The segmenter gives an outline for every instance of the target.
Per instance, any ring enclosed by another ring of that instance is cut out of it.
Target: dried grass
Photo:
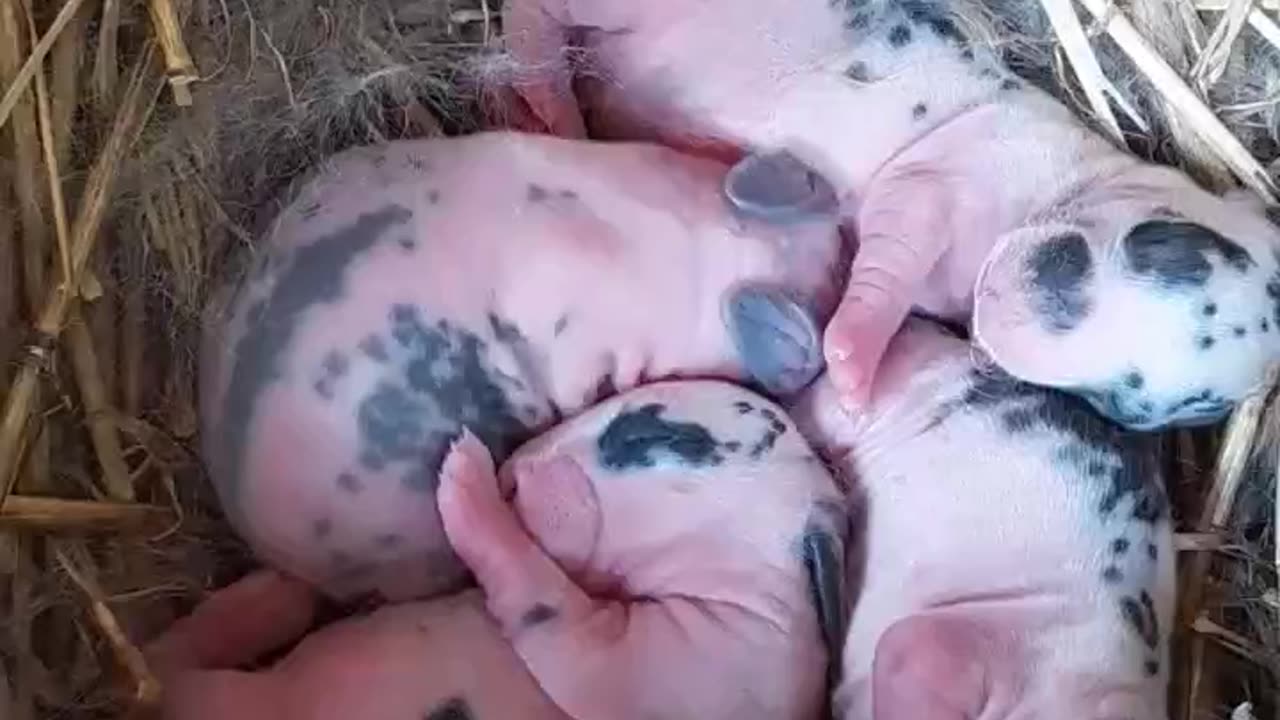
[[[196,461],[195,348],[203,308],[215,287],[242,271],[259,229],[296,179],[328,154],[352,145],[394,138],[466,132],[485,125],[470,78],[496,61],[482,53],[499,31],[496,6],[438,0],[0,0],[0,388],[0,638],[0,714],[8,718],[115,717],[155,696],[155,683],[132,642],[152,634],[212,587],[241,572],[250,561],[221,521]],[[1242,184],[1270,198],[1280,142],[1280,29],[1275,20],[1276,0],[1041,0],[974,0],[966,25],[1003,47],[1014,68],[1074,106],[1103,132],[1148,157],[1179,164],[1211,188]],[[1247,700],[1256,718],[1280,714],[1280,605],[1275,476],[1280,420],[1272,391],[1246,402],[1225,431],[1171,434],[1171,487],[1178,512],[1181,586],[1173,705],[1176,719],[1227,718]]]

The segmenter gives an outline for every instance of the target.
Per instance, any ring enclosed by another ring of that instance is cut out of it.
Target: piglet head
[[[1188,178],[1168,168],[1142,164],[1098,183],[999,239],[976,281],[973,326],[974,341],[999,366],[1022,380],[1076,392],[1113,420],[1134,430],[1197,425],[1218,421],[1261,383],[1267,367],[1280,353],[1280,229],[1268,222],[1262,204],[1241,192],[1219,197],[1196,187]]]

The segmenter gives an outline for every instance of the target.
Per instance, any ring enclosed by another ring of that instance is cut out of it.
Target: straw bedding
[[[0,0],[0,507],[0,715],[9,719],[116,717],[154,698],[158,690],[135,645],[252,563],[223,523],[196,457],[195,356],[202,309],[217,288],[247,263],[258,228],[284,191],[322,157],[345,147],[390,139],[462,133],[503,124],[480,110],[485,89],[519,74],[496,50],[501,30],[498,0]],[[972,0],[961,12],[974,35],[1003,48],[1010,65],[1144,157],[1179,165],[1214,190],[1240,184],[1271,197],[1280,145],[1280,40],[1274,0],[1041,0]],[[1170,480],[1178,515],[1181,596],[1172,705],[1174,718],[1280,717],[1280,596],[1277,589],[1275,422],[1270,392],[1245,403],[1226,429],[1170,435]]]

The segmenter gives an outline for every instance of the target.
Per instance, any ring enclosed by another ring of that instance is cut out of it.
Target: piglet
[[[442,457],[465,424],[500,463],[521,442],[597,400],[647,380],[681,376],[710,376],[746,382],[777,395],[796,391],[812,380],[822,367],[820,325],[838,297],[840,244],[832,189],[813,173],[797,174],[796,218],[775,224],[735,212],[723,194],[728,165],[647,144],[585,142],[496,131],[455,139],[409,141],[347,151],[327,161],[275,220],[263,241],[259,265],[213,315],[202,356],[202,405],[206,460],[227,515],[262,558],[344,600],[374,592],[390,600],[427,597],[462,586],[467,581],[440,528],[434,493]]]
[[[506,8],[507,43],[524,72],[516,87],[545,126],[562,135],[580,137],[587,131],[577,101],[597,138],[650,138],[716,156],[730,156],[736,147],[753,151],[737,166],[729,195],[745,213],[794,216],[795,167],[812,168],[833,182],[861,245],[843,298],[823,337],[832,380],[852,408],[865,398],[885,347],[910,310],[971,324],[976,345],[1014,377],[1075,392],[1118,423],[1142,429],[1213,422],[1254,388],[1280,349],[1280,236],[1257,199],[1241,192],[1215,197],[1175,170],[1140,161],[1087,129],[1069,110],[1008,72],[990,48],[974,40],[943,0],[724,0],[511,0]],[[586,50],[565,54],[572,39]]]
[[[467,434],[446,459],[438,499],[448,538],[486,593],[488,607],[541,687],[561,709],[576,719],[815,720],[826,702],[826,646],[838,653],[843,603],[842,575],[846,526],[841,493],[823,465],[777,406],[736,386],[714,381],[649,384],[600,404],[518,450],[496,477],[484,446]]]
[[[857,480],[854,504],[858,530],[852,540],[850,593],[856,598],[843,655],[843,675],[835,699],[838,716],[848,720],[960,720],[964,718],[1023,718],[1039,720],[1164,720],[1175,585],[1170,519],[1152,435],[1127,431],[1103,418],[1078,397],[979,371],[970,358],[968,344],[927,321],[912,319],[889,345],[865,410],[850,416],[841,411],[833,384],[823,376],[791,408],[797,424],[839,471]]]
[[[316,596],[305,584],[270,571],[260,571],[216,592],[147,647],[146,655],[164,684],[161,716],[166,720],[467,720],[489,718],[529,720],[568,720],[537,686],[485,610],[482,597],[474,589],[448,598],[384,607],[366,616],[346,619],[307,636],[276,663],[253,672],[241,668],[301,638],[315,617]]]

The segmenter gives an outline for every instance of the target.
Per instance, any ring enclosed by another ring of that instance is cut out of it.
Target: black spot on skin
[[[363,489],[363,485],[357,476],[353,473],[347,472],[343,472],[338,475],[336,481],[336,486],[343,491],[352,494],[359,494]]]
[[[326,517],[327,518],[320,518],[313,523],[313,534],[319,539],[323,539],[329,536],[332,530],[332,523],[331,519]]]
[[[1147,591],[1142,590],[1137,599],[1131,596],[1123,596],[1120,601],[1122,615],[1126,621],[1148,648],[1153,650],[1157,647],[1159,640],[1159,630],[1158,619],[1155,613],[1152,601]]]
[[[749,413],[753,410],[753,406],[748,401],[735,401],[733,405],[739,414],[745,415]]]
[[[960,54],[962,61],[967,62],[971,62],[974,60],[975,56],[974,52],[972,48],[965,48]]]
[[[1260,327],[1260,331],[1265,333],[1269,331],[1269,323],[1267,319],[1263,318],[1260,322],[1259,327]]]
[[[1094,274],[1093,260],[1085,238],[1078,233],[1067,233],[1049,239],[1034,249],[1027,258],[1026,267],[1030,275],[1030,288],[1033,308],[1044,327],[1052,333],[1064,333],[1076,328],[1091,311],[1093,303],[1086,290]]]
[[[737,441],[726,441],[723,445],[724,449],[730,452],[738,452],[741,448],[741,442]]]
[[[313,382],[313,390],[322,398],[326,400],[332,400],[334,397],[334,391],[330,382],[326,377]]]
[[[771,428],[765,432],[761,439],[753,446],[749,454],[752,459],[759,459],[763,454],[772,450],[775,445],[780,433]]]
[[[891,46],[895,48],[902,48],[911,42],[912,36],[910,28],[904,24],[898,24],[891,29],[888,35],[888,40]]]
[[[865,83],[871,81],[872,79],[867,63],[862,61],[854,61],[845,69],[845,75],[852,80]]]
[[[531,433],[499,382],[500,376],[485,362],[489,345],[474,334],[440,319],[433,325],[425,324],[417,307],[403,302],[392,306],[389,312],[392,337],[406,355],[402,385],[389,379],[380,381],[358,407],[357,420],[362,445],[361,462],[372,470],[393,463],[403,466],[401,481],[407,489],[423,492],[434,490],[443,458],[465,424],[500,462]],[[507,337],[512,329],[499,322],[502,336]]]
[[[1158,661],[1153,659],[1147,659],[1144,663],[1144,672],[1149,677],[1155,677],[1159,672],[1160,666]]]
[[[1144,386],[1145,380],[1143,375],[1137,371],[1133,371],[1125,375],[1124,380],[1124,384],[1128,387],[1135,390],[1140,389]]]
[[[595,390],[595,396],[596,400],[607,398],[617,394],[618,390],[611,373],[605,373],[598,381]]]
[[[1241,338],[1245,337],[1247,334],[1247,329],[1242,326],[1235,326],[1233,329],[1233,333],[1236,337]]]
[[[997,373],[974,371],[969,389],[959,403],[971,411],[999,411],[1006,425],[1013,414],[1017,424],[1031,422],[1027,430],[1037,428],[1054,432],[1064,437],[1064,444],[1056,453],[1057,459],[1091,478],[1090,482],[1100,484],[1099,514],[1110,515],[1125,497],[1132,498],[1132,519],[1151,524],[1167,515],[1168,504],[1159,473],[1159,444],[1153,434],[1130,431],[1101,415],[1082,397],[1062,391],[1030,385]],[[1028,413],[1013,413],[1024,408]]]
[[[956,24],[946,13],[943,4],[926,0],[901,0],[898,4],[908,19],[913,23],[927,26],[939,37],[945,40],[958,41],[965,39]]]
[[[1103,572],[1102,577],[1104,581],[1110,584],[1116,584],[1121,582],[1124,578],[1124,576],[1120,569],[1114,566],[1108,566]]]
[[[311,220],[319,214],[323,208],[323,205],[319,202],[314,202],[301,209],[300,214],[303,220]]]
[[[558,192],[558,196],[562,199],[567,200],[577,200],[579,196],[577,192],[567,189],[563,189]]]
[[[927,104],[921,102],[914,105],[912,109],[912,116],[914,120],[919,120],[925,117],[927,113]]]
[[[554,335],[558,337],[567,329],[569,322],[568,315],[562,315],[556,322],[554,326]]]
[[[426,197],[428,204],[433,205],[437,205],[440,200],[440,191],[432,189],[434,190],[430,190],[426,193]]]
[[[1204,287],[1213,270],[1208,258],[1211,253],[1216,254],[1230,267],[1239,272],[1245,272],[1256,264],[1249,252],[1234,242],[1199,224],[1184,221],[1150,220],[1136,225],[1121,241],[1127,266],[1134,274],[1154,280],[1164,287],[1175,290]]]
[[[993,79],[999,76],[996,70],[988,67],[983,69],[979,71],[979,76],[985,79]]]
[[[1121,555],[1126,554],[1130,546],[1129,540],[1125,538],[1117,538],[1112,542],[1111,549],[1114,555]]]
[[[1147,546],[1147,553],[1150,560],[1154,561],[1158,559],[1158,550],[1156,545],[1149,543]]]
[[[416,248],[416,240],[410,236],[403,236],[397,241],[401,248],[408,250],[412,250]]]
[[[331,377],[341,377],[346,373],[349,367],[347,356],[335,350],[327,353],[322,362],[322,367],[325,374]]]
[[[524,337],[517,326],[509,322],[505,321],[495,314],[491,312],[488,316],[490,327],[495,337],[499,342],[512,343],[523,341]]]
[[[360,342],[358,346],[361,352],[374,361],[380,363],[385,363],[389,361],[389,357],[385,343],[382,338],[377,335],[369,335]]]
[[[412,170],[419,172],[423,172],[427,170],[427,163],[423,158],[416,156],[408,156],[407,163]]]
[[[1202,336],[1197,339],[1197,346],[1202,350],[1207,350],[1212,348],[1217,341],[1211,336]]]
[[[541,186],[536,184],[529,184],[527,190],[527,199],[531,202],[542,202],[546,200],[549,194],[547,190]]]
[[[657,462],[652,451],[661,450],[674,456],[684,463],[695,467],[712,463],[718,443],[708,430],[700,424],[666,420],[660,416],[666,409],[665,405],[654,403],[635,409],[622,411],[610,422],[598,439],[597,446],[601,465],[609,470],[620,471],[637,468],[653,467]]]
[[[999,89],[1003,91],[1011,91],[1019,89],[1021,85],[1018,81],[1011,78],[1003,80],[1000,84]]]
[[[526,629],[541,625],[553,620],[558,617],[559,613],[556,609],[548,605],[541,603],[536,603],[527,611],[522,615],[521,622],[522,627]]]
[[[462,697],[451,697],[428,712],[422,720],[476,720],[468,704]]]
[[[1203,306],[1202,311],[1203,314],[1208,317],[1212,317],[1217,314],[1218,310],[1216,303],[1212,302],[1208,302]]]
[[[772,410],[766,407],[761,407],[759,413],[762,417],[768,421],[773,422],[777,421],[778,417],[776,413]]]
[[[408,223],[413,216],[411,211],[398,205],[389,205],[381,210],[361,215],[352,223],[297,249],[292,263],[279,277],[270,302],[265,305],[259,321],[249,328],[236,347],[237,362],[229,380],[220,432],[223,438],[221,451],[212,463],[214,472],[233,493],[239,485],[244,455],[250,443],[257,400],[262,391],[283,377],[282,359],[292,343],[300,319],[313,306],[340,301],[343,297],[347,267],[359,256],[370,249],[392,228]]]
[[[402,536],[396,533],[386,533],[378,535],[375,539],[375,544],[382,548],[389,549],[397,546],[403,542]]]
[[[1016,408],[1003,414],[1002,419],[1005,431],[1011,433],[1021,433],[1026,432],[1037,425],[1037,417],[1035,411],[1030,408]]]

